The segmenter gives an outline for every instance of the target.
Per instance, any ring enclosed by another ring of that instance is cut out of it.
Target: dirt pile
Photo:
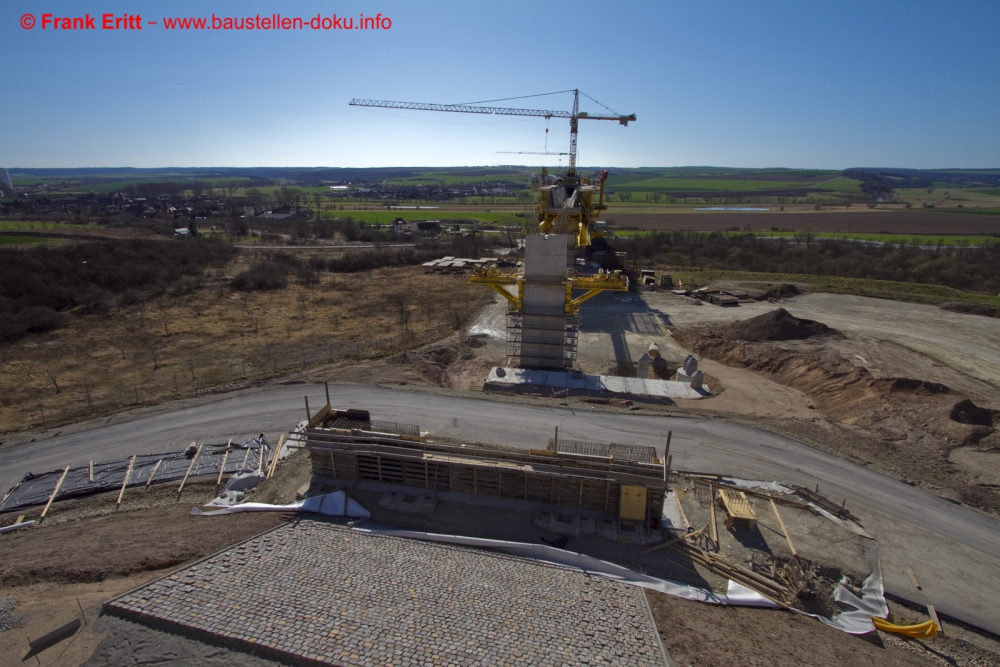
[[[748,341],[775,341],[802,340],[814,336],[835,334],[834,330],[821,323],[810,320],[796,318],[783,308],[779,308],[773,311],[745,320],[739,320],[723,327],[719,330],[717,335],[725,340],[733,341],[737,340]]]
[[[968,397],[940,383],[905,377],[878,377],[865,367],[856,365],[826,344],[833,330],[820,323],[800,320],[780,309],[758,317],[728,325],[701,326],[673,332],[678,343],[695,354],[733,367],[758,371],[809,396],[820,417],[846,428],[839,454],[872,465],[904,481],[917,480],[937,489],[939,493],[987,510],[1000,511],[1000,493],[980,489],[949,461],[950,451],[964,446],[983,451],[994,448],[1000,435],[993,430],[994,412],[975,405]]]
[[[1000,309],[985,305],[959,302],[948,302],[938,305],[941,309],[953,312],[964,313],[996,318],[1000,318]]]
[[[793,284],[785,283],[766,290],[754,297],[758,300],[785,299],[793,297],[803,293]]]
[[[472,350],[486,346],[479,336],[470,336],[463,333],[456,333],[442,340],[415,350],[405,351],[388,358],[387,363],[395,365],[406,365],[434,385],[457,390],[467,390],[480,389],[490,369],[503,361],[478,355]]]

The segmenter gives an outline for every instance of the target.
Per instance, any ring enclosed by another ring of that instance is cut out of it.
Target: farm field
[[[1000,237],[978,235],[935,235],[917,236],[886,234],[822,232],[814,232],[813,237],[821,239],[850,240],[892,244],[905,244],[927,246],[938,245],[959,245],[980,246],[990,243],[1000,242]],[[792,238],[804,232],[775,231],[756,231],[752,234],[761,237],[786,238]],[[652,230],[616,230],[614,235],[619,237],[636,236],[643,236],[657,233]],[[725,235],[737,235],[749,232],[737,231],[721,231]]]
[[[786,212],[736,213],[690,213],[656,214],[630,213],[619,211],[606,217],[613,218],[617,226],[645,230],[679,230],[712,231],[738,228],[747,231],[767,231],[774,227],[781,231],[799,231],[884,234],[943,235],[1000,235],[1000,216],[978,215],[971,213],[944,213],[908,210],[892,211],[866,211],[852,212],[821,212],[799,213]]]

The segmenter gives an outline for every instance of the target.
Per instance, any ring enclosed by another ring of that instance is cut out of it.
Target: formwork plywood
[[[622,485],[621,488],[620,499],[621,497],[619,515],[621,519],[636,521],[641,521],[646,518],[647,502],[647,489],[643,487],[628,485]]]

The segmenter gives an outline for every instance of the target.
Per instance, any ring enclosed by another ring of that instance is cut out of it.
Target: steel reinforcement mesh
[[[225,457],[225,473],[255,470],[262,466],[261,457],[263,452],[264,465],[271,450],[265,441],[254,438],[241,443],[232,443],[229,456],[225,456],[226,443],[204,444],[190,474],[191,478],[217,473]],[[91,481],[89,464],[71,466],[55,499],[61,500],[120,489],[128,471],[130,458],[93,464],[93,477]],[[187,472],[193,458],[182,451],[137,455],[126,487],[145,485],[153,474],[153,484],[181,480]],[[63,474],[63,469],[38,474],[28,473],[13,487],[0,505],[0,512],[13,511],[46,503]]]
[[[608,444],[596,442],[559,439],[558,444],[558,450],[562,452],[585,455],[604,457],[622,461],[651,463],[657,458],[656,449],[652,447],[612,443]],[[552,452],[555,448],[555,440],[550,438],[548,442],[548,449]]]
[[[350,429],[355,429],[402,435],[419,436],[420,434],[418,425],[406,424],[386,421],[374,420],[367,421],[361,420],[354,420],[342,417],[336,419],[326,426],[329,428]]]

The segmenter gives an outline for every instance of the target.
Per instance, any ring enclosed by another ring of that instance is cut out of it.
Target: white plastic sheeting
[[[716,604],[777,608],[775,603],[752,590],[730,581],[726,595],[719,595],[709,590],[670,580],[657,578],[634,571],[619,565],[582,554],[544,545],[498,540],[400,530],[381,527],[354,527],[356,531],[484,548],[495,549],[516,555],[576,569],[591,574],[639,586],[685,599]]]
[[[370,512],[354,500],[347,497],[342,490],[332,493],[308,498],[302,501],[286,505],[277,505],[262,503],[245,503],[212,511],[205,512],[196,507],[192,507],[192,515],[199,516],[216,516],[244,512],[278,511],[283,512],[307,512],[333,516],[370,519]]]

